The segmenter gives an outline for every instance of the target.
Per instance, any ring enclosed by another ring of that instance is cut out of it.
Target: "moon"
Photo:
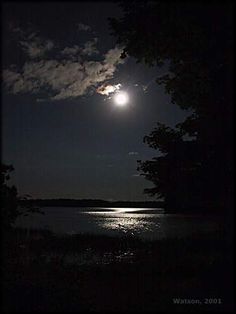
[[[126,106],[129,100],[128,94],[125,92],[119,92],[115,94],[114,99],[116,105],[121,107]]]

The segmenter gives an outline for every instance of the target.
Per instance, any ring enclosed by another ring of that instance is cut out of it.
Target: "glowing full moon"
[[[117,106],[125,106],[128,102],[129,98],[127,93],[125,92],[119,92],[115,95],[114,99]]]

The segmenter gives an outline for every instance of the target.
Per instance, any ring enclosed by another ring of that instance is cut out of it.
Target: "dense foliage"
[[[174,129],[159,123],[149,136],[144,136],[144,141],[150,146],[160,151],[163,155],[150,161],[139,161],[139,169],[147,179],[154,183],[154,187],[144,191],[165,199],[168,211],[185,210],[198,210],[203,209],[209,211],[228,209],[232,206],[233,190],[233,25],[232,6],[230,2],[221,3],[187,2],[152,1],[138,2],[132,1],[128,3],[121,3],[124,13],[122,19],[110,19],[111,26],[118,43],[124,47],[122,59],[128,55],[149,66],[161,66],[165,63],[169,63],[169,73],[156,79],[158,84],[164,84],[165,90],[171,97],[172,101],[184,110],[191,109],[192,113],[183,123],[179,123]]]

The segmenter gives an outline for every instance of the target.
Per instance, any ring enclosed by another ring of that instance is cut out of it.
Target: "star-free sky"
[[[122,47],[116,45],[116,40],[110,33],[108,17],[122,17],[122,11],[117,4],[110,2],[80,2],[76,3],[62,2],[32,2],[20,2],[4,3],[2,9],[2,75],[3,79],[2,94],[2,162],[13,165],[15,169],[12,180],[21,195],[28,194],[35,198],[96,198],[110,200],[145,200],[149,198],[143,194],[143,189],[153,185],[137,172],[137,160],[146,160],[160,154],[143,143],[143,137],[151,132],[158,121],[173,126],[189,115],[170,102],[169,96],[165,94],[163,87],[156,84],[155,79],[166,71],[166,68],[152,68],[139,64],[132,58],[120,59]],[[114,99],[118,92],[125,92],[129,99],[125,106],[118,106]]]

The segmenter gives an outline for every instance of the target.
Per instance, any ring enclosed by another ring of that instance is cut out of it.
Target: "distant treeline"
[[[42,206],[49,207],[47,206],[64,207],[118,207],[131,207],[140,208],[144,207],[153,208],[163,207],[165,202],[161,201],[142,201],[144,202],[136,201],[109,201],[97,199],[58,199],[29,199],[27,200],[22,200],[20,201],[23,206],[23,204],[27,204],[29,203],[36,206]]]

